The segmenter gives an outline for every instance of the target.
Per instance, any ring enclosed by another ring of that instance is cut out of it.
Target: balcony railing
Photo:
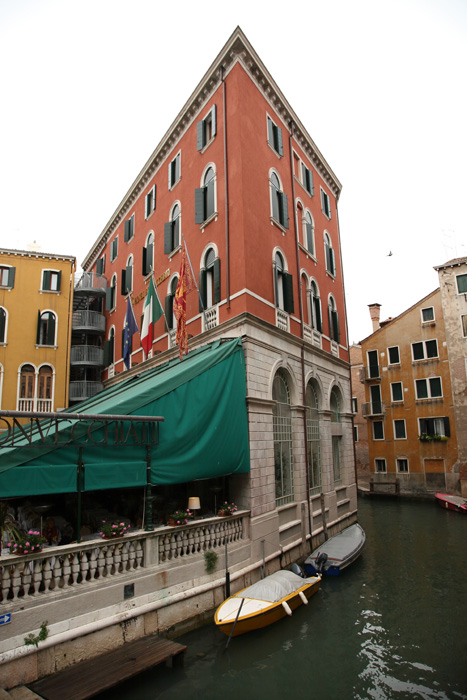
[[[204,330],[206,331],[219,325],[218,316],[218,305],[211,307],[204,312],[203,320],[204,326]]]
[[[72,346],[70,358],[71,364],[76,364],[97,366],[101,367],[104,363],[104,355],[103,348],[96,346],[91,346],[84,345],[80,346]]]
[[[18,411],[23,411],[51,412],[53,408],[52,399],[32,398],[34,399],[18,399]]]
[[[276,308],[276,327],[285,331],[289,332],[289,314],[277,307]]]
[[[248,529],[245,521],[248,516],[248,511],[226,518],[212,518],[194,521],[182,526],[158,528],[152,532],[139,531],[113,540],[94,539],[85,543],[46,548],[40,553],[19,556],[9,555],[0,557],[0,604],[50,599],[51,603],[61,591],[74,590],[81,593],[86,586],[95,586],[99,581],[103,584],[131,572],[159,565],[163,565],[201,555],[207,550],[220,548],[228,544],[246,540]]]
[[[79,310],[73,312],[72,319],[72,329],[86,331],[105,332],[105,316],[99,312],[87,310]]]
[[[360,382],[371,381],[381,379],[380,369],[379,365],[371,365],[369,366],[364,366],[360,371]]]
[[[108,285],[108,282],[106,277],[102,275],[99,275],[93,272],[85,272],[78,281],[75,285],[74,289],[75,293],[83,292],[87,291],[96,290],[103,292]]]
[[[386,406],[384,402],[378,401],[373,402],[362,403],[362,413],[363,417],[380,416],[385,415],[386,411]]]
[[[69,401],[80,401],[94,396],[98,393],[103,390],[104,386],[102,382],[81,380],[83,381],[71,381],[69,387]]]

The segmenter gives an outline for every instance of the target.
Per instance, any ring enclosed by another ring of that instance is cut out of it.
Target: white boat
[[[326,541],[323,544],[312,552],[305,561],[305,571],[308,576],[318,573],[337,576],[340,572],[357,559],[361,552],[365,543],[366,537],[364,530],[357,522]]]
[[[229,597],[220,605],[215,614],[215,623],[227,636],[236,636],[252,630],[263,628],[292,613],[292,611],[302,604],[308,604],[308,600],[319,588],[321,578],[319,574],[306,578],[287,570],[281,570]]]

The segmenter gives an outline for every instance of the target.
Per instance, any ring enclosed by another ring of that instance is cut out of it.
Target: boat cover
[[[359,524],[355,523],[336,535],[332,537],[311,553],[305,563],[310,562],[314,562],[320,553],[325,553],[329,556],[325,566],[325,570],[335,563],[339,563],[349,557],[357,550],[363,546],[365,539],[365,533]]]
[[[293,593],[302,587],[311,582],[312,579],[305,579],[290,571],[286,570],[281,570],[268,576],[243,590],[237,594],[239,598],[249,598],[267,601],[272,603],[277,602]]]

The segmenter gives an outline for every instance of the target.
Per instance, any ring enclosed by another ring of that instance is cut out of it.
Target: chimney
[[[370,317],[372,322],[373,328],[373,332],[377,331],[380,327],[380,309],[381,305],[376,303],[369,305]]]

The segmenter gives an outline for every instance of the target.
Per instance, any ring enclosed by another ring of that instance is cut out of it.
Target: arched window
[[[34,411],[35,381],[35,370],[34,365],[26,364],[22,366],[20,373],[20,378],[18,402],[18,410],[23,411]]]
[[[208,220],[216,211],[216,175],[214,167],[210,165],[205,172],[201,188],[195,189],[195,223],[201,224]]]
[[[319,491],[321,487],[320,439],[319,428],[318,396],[316,389],[313,384],[309,382],[306,389],[306,417],[307,439],[309,479],[309,484],[310,492],[314,493]]]
[[[314,233],[314,225],[312,217],[310,212],[307,210],[303,219],[303,234],[304,244],[305,248],[309,251],[311,255],[315,256]]]
[[[276,505],[278,506],[292,501],[294,496],[293,489],[293,458],[291,404],[287,374],[283,370],[279,369],[274,378],[272,391],[273,407],[273,428],[274,450]]]
[[[180,244],[181,222],[181,209],[179,203],[175,203],[171,210],[169,222],[164,224],[164,254],[171,254]]]
[[[6,310],[2,307],[0,307],[0,343],[6,343],[7,341],[7,314]]]
[[[174,276],[170,282],[168,290],[168,294],[165,299],[165,315],[167,326],[169,330],[176,328],[176,319],[173,310],[175,293],[178,285],[178,276]]]
[[[52,367],[45,365],[40,367],[38,375],[38,388],[37,395],[36,410],[40,412],[45,412],[52,411],[53,399],[53,378],[54,376]]]
[[[329,235],[326,231],[324,234],[325,257],[326,263],[326,269],[331,275],[336,276],[335,254],[333,249],[331,240]]]
[[[319,290],[315,281],[312,280],[310,284],[310,299],[312,328],[322,333],[322,322],[321,307],[321,303],[319,295]]]
[[[209,248],[204,257],[204,266],[200,269],[199,282],[200,303],[199,308],[200,312],[211,307],[220,302],[221,295],[220,290],[220,261],[213,248]]]
[[[289,229],[289,221],[288,212],[287,195],[282,190],[282,186],[279,178],[276,172],[272,171],[270,175],[271,214],[272,218],[281,225],[285,229]]]
[[[55,346],[56,324],[56,317],[54,313],[50,311],[39,312],[38,311],[38,316],[36,343],[37,345],[50,346]]]
[[[115,272],[112,277],[110,287],[106,288],[106,310],[111,311],[116,308],[117,288],[117,276]]]
[[[131,293],[133,289],[133,255],[130,255],[127,260],[126,267],[122,270],[121,283],[121,294],[125,296]]]
[[[331,294],[329,297],[328,309],[329,319],[329,330],[330,338],[338,343],[340,339],[339,316],[336,307],[336,302]]]
[[[341,397],[339,389],[337,387],[333,387],[330,398],[331,422],[340,423],[341,421]]]
[[[293,313],[294,309],[293,290],[293,276],[286,271],[286,266],[284,257],[280,252],[276,252],[274,259],[274,280],[275,302],[275,306],[289,313]]]
[[[334,485],[341,483],[342,453],[342,445],[341,447],[342,438],[340,435],[334,434],[332,437],[332,452],[334,483]],[[331,419],[331,423],[341,423],[342,400],[342,396],[340,391],[337,387],[333,387],[331,393],[330,399]]]
[[[142,272],[143,276],[147,276],[153,271],[154,267],[154,233],[151,231],[148,235],[146,240],[146,244],[142,250]]]

